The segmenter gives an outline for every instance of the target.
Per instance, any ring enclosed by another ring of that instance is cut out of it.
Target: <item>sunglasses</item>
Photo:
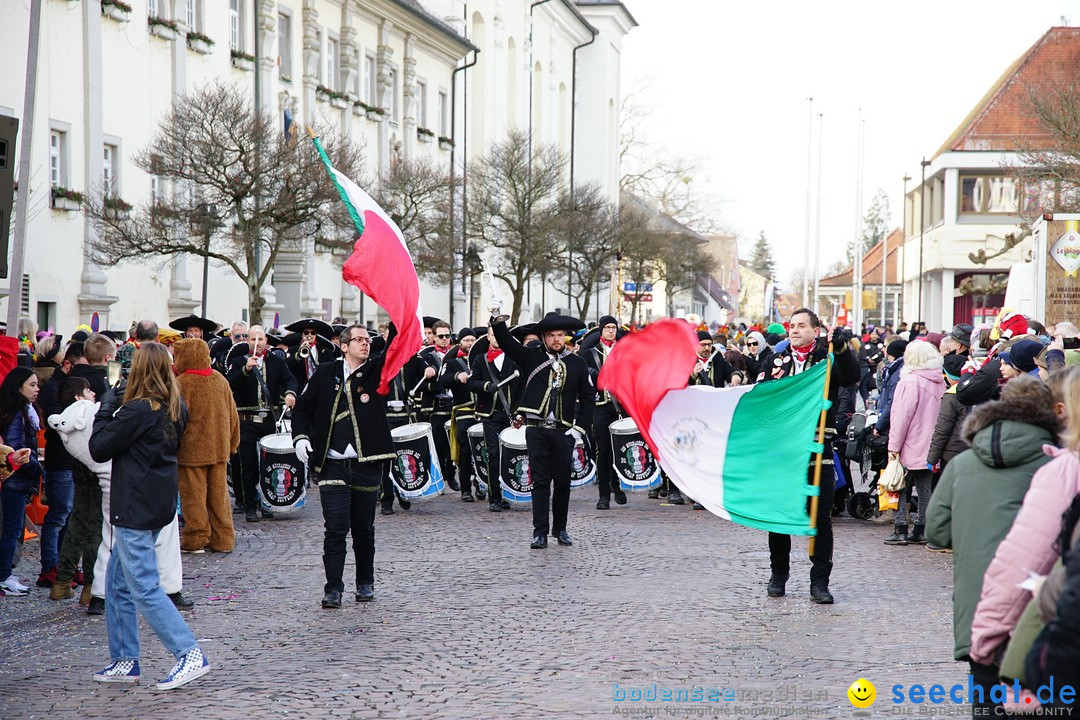
[[[759,343],[755,341],[751,341],[753,342],[748,342],[746,343],[748,347],[756,347],[760,344]]]
[[[233,334],[232,337],[234,340],[238,340],[247,339],[249,335],[245,334]]]
[[[447,339],[451,337],[451,335],[449,334],[436,334],[435,337],[441,339]]]

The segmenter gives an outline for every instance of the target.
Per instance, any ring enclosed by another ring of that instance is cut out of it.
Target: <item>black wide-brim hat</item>
[[[587,331],[578,342],[579,350],[582,351],[590,349],[598,344],[601,337],[603,325],[599,325]],[[621,326],[618,326],[616,332],[616,340],[620,339],[630,332]]]
[[[170,328],[177,330],[183,333],[190,327],[197,327],[201,328],[204,334],[208,336],[216,333],[220,324],[205,318],[201,318],[193,315],[189,315],[172,321],[168,324]]]
[[[531,334],[538,334],[535,323],[530,323],[528,324],[524,324],[513,327],[510,331],[512,336],[520,342],[524,343],[525,336]]]
[[[423,316],[423,328],[433,328],[435,323],[440,322],[439,318],[432,316]]]
[[[223,363],[227,368],[233,360],[238,357],[245,357],[251,355],[252,350],[250,344],[246,342],[234,343],[230,349],[227,352]]]
[[[328,323],[324,321],[312,318],[306,318],[292,323],[286,326],[284,329],[290,332],[301,333],[305,330],[314,330],[316,334],[324,338],[328,338],[334,335],[333,327]]]
[[[559,330],[573,332],[585,328],[585,324],[577,318],[570,316],[562,315],[552,312],[548,312],[542,320],[535,324],[534,332],[541,333]]]
[[[490,347],[490,343],[486,333],[478,338],[471,348],[469,354],[470,365],[477,357],[486,355]]]

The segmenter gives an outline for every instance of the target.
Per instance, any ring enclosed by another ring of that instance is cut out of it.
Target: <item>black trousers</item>
[[[832,515],[831,513],[835,488],[830,466],[826,465],[822,469],[822,478],[815,524],[817,530],[814,553],[811,557],[812,565],[810,573],[811,586],[827,586],[831,575],[833,546]],[[791,535],[769,532],[770,563],[772,572],[785,577],[789,575],[790,563]],[[832,458],[832,447],[827,442],[825,458]],[[813,465],[808,471],[808,478],[812,483],[813,475]]]
[[[241,506],[247,511],[259,510],[258,493],[259,474],[258,461],[258,443],[260,439],[275,432],[274,419],[268,416],[263,422],[257,423],[245,420],[240,422],[240,441],[233,467],[233,484],[237,505]],[[235,470],[238,464],[240,471]],[[237,484],[237,474],[240,480]]]
[[[599,497],[603,499],[609,499],[612,489],[618,489],[618,479],[613,477],[613,450],[611,442],[610,425],[619,418],[613,403],[595,406],[591,431],[595,456],[597,482]]]
[[[556,535],[566,529],[571,483],[572,457],[574,438],[565,434],[566,430],[561,428],[527,427],[526,434],[530,473],[532,481],[532,499],[534,536]],[[549,525],[549,503],[551,516]]]
[[[351,531],[357,585],[374,584],[375,523],[377,500],[384,475],[388,472],[388,461],[361,462],[327,460],[319,477],[320,496],[324,521],[324,543],[323,558],[326,581],[324,592],[336,591],[344,592],[343,576],[346,554],[346,537]],[[339,481],[343,484],[327,484],[329,481]]]
[[[457,433],[458,453],[457,466],[461,492],[473,492],[473,472],[471,446],[469,441],[468,430],[476,422],[477,418],[471,414],[456,416],[454,429]]]
[[[1000,717],[1004,715],[998,709],[1004,707],[999,703],[995,702],[991,699],[990,692],[993,687],[999,683],[999,667],[995,665],[985,665],[969,660],[969,664],[971,672],[972,698],[972,718],[983,718]]]
[[[392,463],[386,462],[383,476],[380,499],[383,506],[392,507],[395,496],[399,496],[394,485],[390,469]],[[410,423],[409,417],[392,417],[388,416],[388,423],[391,430],[401,427]]]
[[[451,455],[448,435],[444,428],[445,424],[450,418],[450,413],[431,413],[418,416],[418,422],[427,422],[431,424],[433,437],[438,461],[445,481],[453,478],[455,470]]]
[[[490,416],[482,420],[484,432],[487,456],[489,494],[489,502],[493,503],[501,501],[502,497],[500,478],[500,446],[499,437],[501,432],[511,426],[510,419],[504,411],[496,411]]]

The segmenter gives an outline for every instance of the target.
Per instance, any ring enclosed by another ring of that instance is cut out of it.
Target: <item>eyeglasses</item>
[[[712,341],[703,341],[698,344],[702,347],[710,347],[714,344],[713,343]]]
[[[748,347],[756,347],[760,344],[756,341],[751,341],[753,342],[748,342],[746,343]]]
[[[370,338],[366,337],[358,337],[354,338],[351,338],[341,342],[343,346],[348,344],[352,342],[357,342],[361,344],[370,344]]]
[[[441,339],[447,339],[451,337],[451,335],[449,334],[436,334],[435,337]]]

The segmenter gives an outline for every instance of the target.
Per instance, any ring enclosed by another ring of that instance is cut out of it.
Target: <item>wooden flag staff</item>
[[[819,489],[811,498],[810,505],[810,528],[816,530],[816,522],[820,499],[820,491],[823,460],[825,427],[828,406],[822,408],[819,418],[817,437],[817,444],[823,447],[816,455],[812,487]],[[824,399],[827,405],[829,398],[831,371],[833,360],[833,353],[830,351],[827,357],[826,375],[824,387]],[[816,534],[810,537],[808,544],[808,555],[812,558],[815,552]]]

